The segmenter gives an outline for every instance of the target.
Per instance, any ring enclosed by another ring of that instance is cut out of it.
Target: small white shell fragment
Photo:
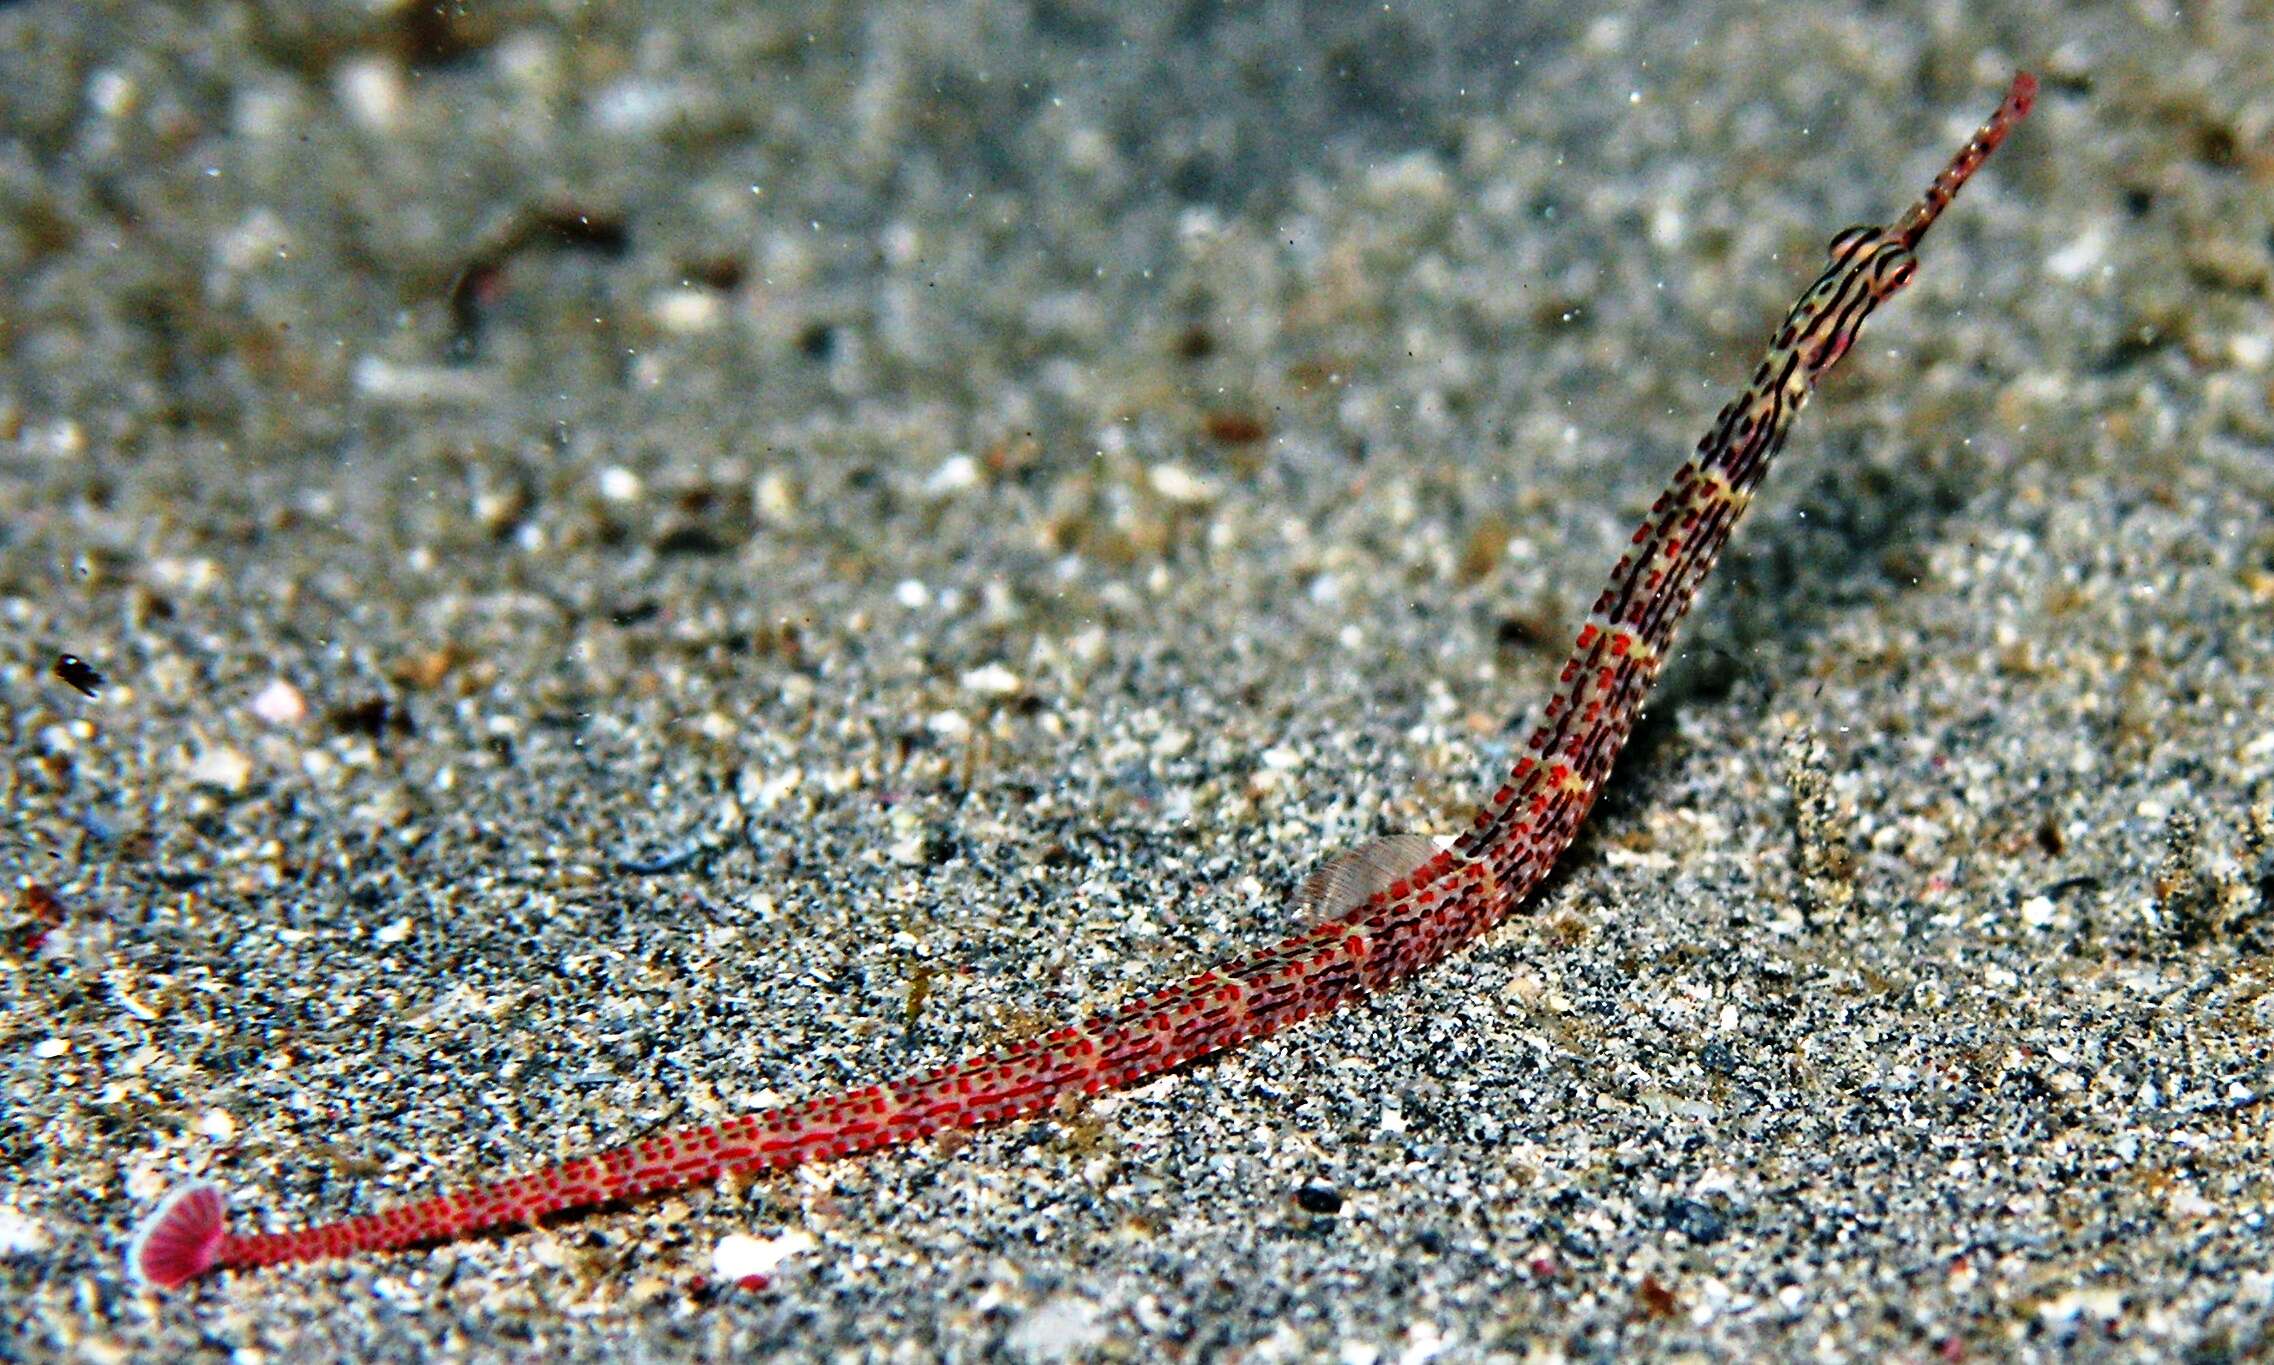
[[[942,497],[971,488],[980,482],[980,471],[976,460],[968,453],[957,453],[944,460],[929,477],[923,487],[924,493],[936,497]]]
[[[392,131],[401,123],[409,96],[405,73],[394,60],[372,56],[346,60],[337,70],[334,83],[339,102],[356,125],[368,132],[385,134]]]
[[[1077,1295],[1061,1294],[1042,1302],[1011,1328],[1003,1343],[1008,1352],[1019,1359],[1036,1362],[1052,1362],[1084,1356],[1106,1341],[1108,1332],[1098,1320],[1099,1306]]]
[[[755,494],[758,509],[770,525],[783,526],[792,524],[798,515],[800,504],[799,486],[790,475],[782,471],[770,470],[757,480]]]
[[[597,481],[601,496],[609,501],[623,503],[637,500],[643,493],[643,483],[639,476],[631,470],[622,466],[609,466],[599,471]]]
[[[399,365],[378,356],[365,356],[357,360],[349,376],[356,393],[377,404],[427,406],[487,401],[493,386],[481,370],[440,365]]]
[[[250,701],[249,708],[258,719],[276,726],[296,726],[306,719],[308,711],[306,700],[300,690],[284,679],[271,679]]]
[[[51,1239],[42,1225],[13,1206],[0,1205],[0,1259],[36,1254],[45,1250],[51,1245]]]
[[[192,782],[231,793],[240,792],[248,785],[253,771],[252,759],[240,750],[229,747],[221,747],[200,753],[188,765],[187,774]]]
[[[717,294],[708,290],[689,287],[664,291],[655,299],[652,309],[657,324],[665,330],[677,335],[695,335],[710,331],[717,326],[723,314],[723,306]]]
[[[1024,687],[1023,681],[1000,662],[992,662],[962,674],[961,685],[966,690],[983,696],[1004,697],[1015,695]]]
[[[1149,472],[1149,480],[1154,492],[1168,501],[1189,506],[1201,506],[1217,500],[1220,492],[1214,483],[1195,474],[1181,465],[1173,463],[1162,463],[1152,467]]]
[[[776,1238],[761,1239],[742,1234],[731,1234],[721,1239],[713,1253],[713,1273],[719,1281],[737,1284],[770,1277],[788,1258],[814,1250],[819,1244],[810,1234],[800,1229],[793,1229]]]

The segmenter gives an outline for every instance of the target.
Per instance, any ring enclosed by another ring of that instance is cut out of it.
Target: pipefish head
[[[1915,259],[1909,245],[1890,229],[1873,225],[1857,225],[1838,233],[1828,245],[1828,254],[1833,267],[1850,266],[1859,272],[1863,283],[1872,295],[1875,306],[1896,294],[1909,283],[1915,270]]]
[[[1828,244],[1829,266],[1788,322],[1789,344],[1795,346],[1811,379],[1828,369],[1848,352],[1870,312],[1910,283],[1916,262],[1908,246],[1895,232],[1879,226],[1863,225],[1843,230]]]

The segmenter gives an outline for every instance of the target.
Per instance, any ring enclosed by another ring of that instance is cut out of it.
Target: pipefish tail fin
[[[226,1201],[220,1188],[203,1182],[185,1185],[172,1192],[138,1227],[128,1245],[126,1259],[128,1274],[137,1284],[162,1289],[173,1289],[207,1272],[217,1264],[227,1236],[225,1225]]]

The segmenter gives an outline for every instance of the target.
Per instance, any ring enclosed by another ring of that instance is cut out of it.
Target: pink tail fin
[[[213,1184],[195,1183],[176,1190],[138,1227],[127,1249],[127,1269],[137,1283],[164,1289],[172,1289],[208,1271],[217,1263],[226,1235],[224,1226],[225,1198]]]

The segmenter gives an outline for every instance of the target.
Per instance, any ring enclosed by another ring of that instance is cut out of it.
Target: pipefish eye
[[[1873,292],[1882,299],[1897,292],[1908,284],[1916,268],[1915,258],[1909,250],[1898,245],[1889,245],[1881,250],[1871,262]]]
[[[1861,254],[1864,249],[1880,237],[1881,229],[1875,226],[1867,224],[1852,226],[1838,233],[1829,243],[1828,252],[1831,262],[1836,265],[1845,263]]]

